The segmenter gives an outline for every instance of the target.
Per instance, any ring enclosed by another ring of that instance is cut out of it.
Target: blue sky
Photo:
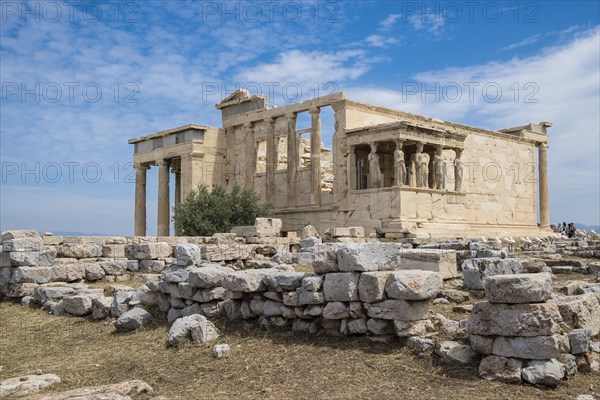
[[[127,139],[190,123],[220,126],[220,114],[213,106],[239,86],[269,94],[273,106],[343,90],[353,99],[494,130],[538,121],[551,121],[549,159],[551,220],[600,225],[600,10],[598,1],[451,2],[367,1],[281,2],[121,1],[117,2],[1,1],[0,6],[0,80],[2,84],[0,118],[1,165],[0,229],[28,228],[47,231],[71,231],[108,234],[132,234],[134,185],[132,178],[132,149]],[[148,233],[156,232],[156,170],[152,169],[148,178]],[[325,142],[330,141],[330,132],[325,131]]]

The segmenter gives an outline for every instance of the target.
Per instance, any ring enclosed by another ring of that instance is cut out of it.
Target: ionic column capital
[[[151,168],[150,165],[143,163],[133,163],[133,166],[136,171],[145,171],[150,169]]]
[[[308,110],[309,114],[314,115],[319,115],[320,113],[320,108],[318,107],[313,107]]]
[[[156,161],[157,166],[162,167],[168,167],[170,163],[169,164],[169,160],[165,159],[161,159]]]

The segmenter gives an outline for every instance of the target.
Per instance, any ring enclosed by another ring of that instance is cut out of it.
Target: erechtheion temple
[[[201,183],[231,187],[236,184],[251,188],[273,206],[276,217],[283,219],[283,231],[299,230],[308,223],[323,231],[329,227],[360,226],[383,237],[395,239],[485,235],[535,235],[549,229],[547,159],[547,128],[552,124],[544,122],[494,131],[472,127],[349,100],[343,92],[277,108],[267,108],[267,97],[239,90],[215,106],[222,112],[223,128],[195,125],[188,125],[129,140],[134,146],[134,164],[136,168],[135,235],[146,235],[146,170],[152,166],[159,167],[158,210],[158,236],[168,236],[170,219],[169,184],[171,171],[175,174],[175,204]],[[321,110],[330,106],[334,113],[332,150],[326,149],[321,140]],[[297,129],[297,119],[300,113],[309,113],[312,121],[309,129]]]

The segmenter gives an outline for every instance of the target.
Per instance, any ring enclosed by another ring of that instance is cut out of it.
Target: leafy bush
[[[222,186],[217,186],[210,190],[206,185],[201,184],[187,196],[187,198],[174,208],[174,219],[176,235],[181,236],[210,236],[214,233],[221,232],[229,232],[233,226],[254,225],[255,217],[270,217],[271,211],[269,206],[261,203],[258,195],[252,191],[235,185],[229,194]]]

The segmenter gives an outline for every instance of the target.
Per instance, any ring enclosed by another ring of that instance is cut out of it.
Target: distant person
[[[562,233],[566,235],[567,233],[567,226],[566,222],[563,222],[562,227]]]
[[[574,238],[575,236],[576,229],[573,223],[569,223],[567,232],[568,238]]]

